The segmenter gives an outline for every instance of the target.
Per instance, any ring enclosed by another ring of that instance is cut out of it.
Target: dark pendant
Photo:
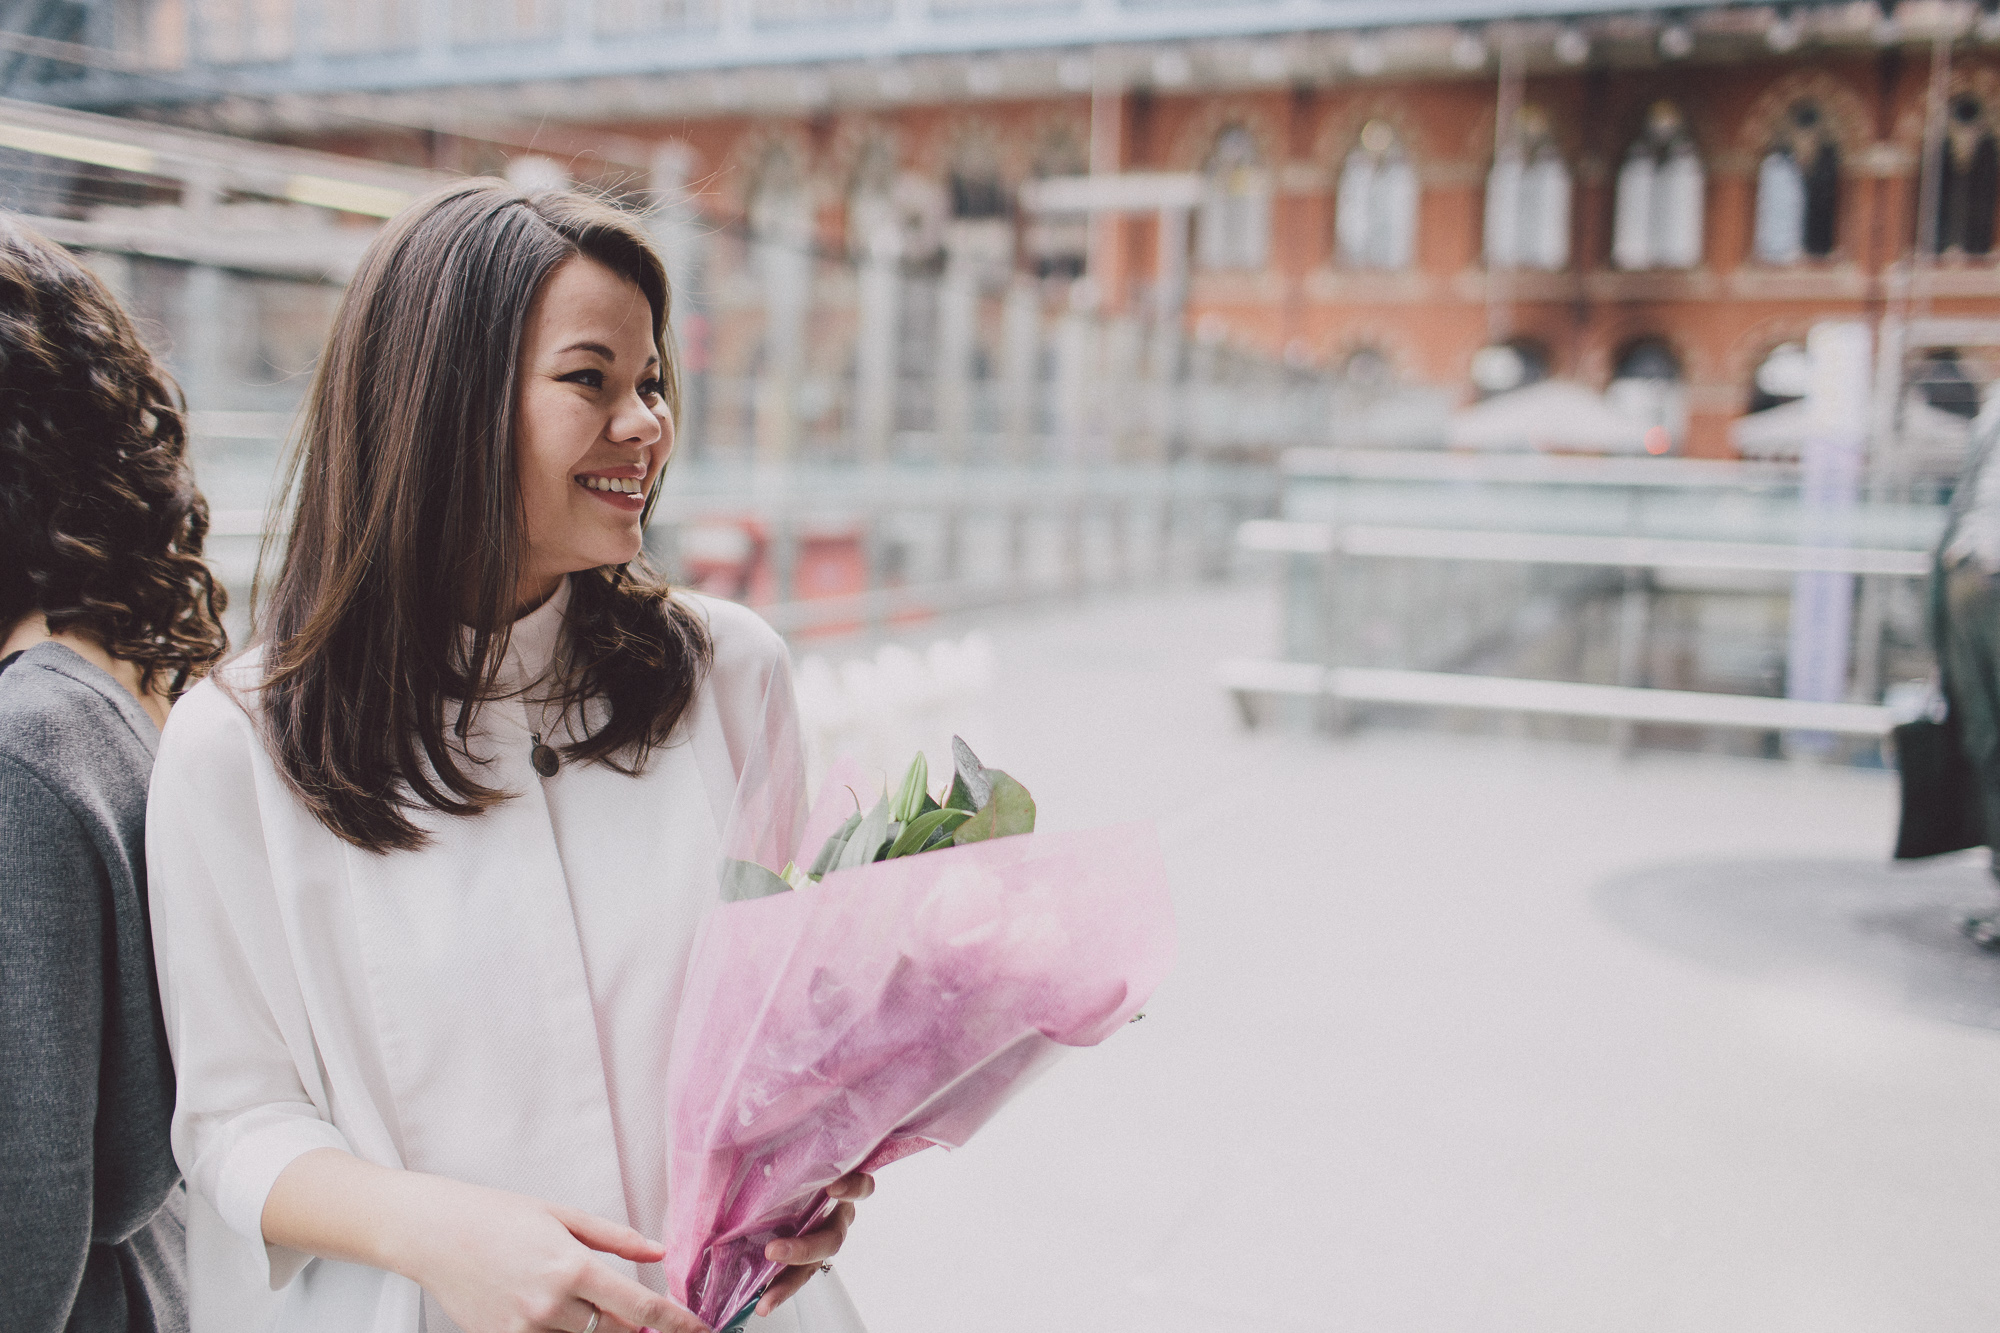
[[[540,738],[537,734],[532,737],[531,763],[539,775],[545,778],[554,777],[560,766],[559,756],[553,748],[541,742]]]

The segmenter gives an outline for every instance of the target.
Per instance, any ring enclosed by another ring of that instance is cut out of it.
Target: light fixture
[[[1453,66],[1461,70],[1474,71],[1483,68],[1488,58],[1487,44],[1477,33],[1469,29],[1461,29],[1453,41],[1450,52],[1450,59]]]
[[[1588,59],[1590,51],[1590,42],[1583,30],[1575,24],[1567,24],[1557,34],[1554,41],[1554,53],[1557,60],[1566,65],[1580,65]]]
[[[1660,31],[1658,39],[1658,51],[1663,58],[1674,60],[1684,59],[1694,51],[1695,41],[1692,31],[1684,22],[1676,21],[1669,24]]]
[[[1152,63],[1152,71],[1155,82],[1166,87],[1175,87],[1186,84],[1192,76],[1192,65],[1186,53],[1178,49],[1169,49],[1156,55]]]
[[[1901,26],[1894,14],[1894,0],[1877,0],[1877,16],[1871,32],[1872,40],[1878,45],[1886,46],[1896,44],[1902,37]]]
[[[1290,62],[1285,49],[1273,42],[1254,47],[1250,55],[1250,70],[1254,77],[1266,81],[1275,81],[1283,78],[1289,71]]]
[[[1355,74],[1365,77],[1381,73],[1387,65],[1386,57],[1379,40],[1372,36],[1364,35],[1355,39],[1348,51],[1348,65]]]
[[[1803,37],[1803,25],[1794,10],[1780,9],[1765,31],[1765,41],[1768,48],[1777,53],[1787,53],[1799,47]]]

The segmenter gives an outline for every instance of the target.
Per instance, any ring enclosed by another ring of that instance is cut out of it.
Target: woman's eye
[[[559,382],[578,383],[594,389],[602,389],[604,381],[603,371],[595,369],[583,369],[559,376]]]
[[[664,385],[662,381],[652,380],[639,385],[639,392],[642,398],[650,401],[662,398],[664,394]]]

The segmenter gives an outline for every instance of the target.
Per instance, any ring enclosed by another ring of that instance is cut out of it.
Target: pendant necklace
[[[543,743],[539,733],[532,733],[531,763],[536,772],[544,778],[554,777],[560,766],[559,756],[553,748]]]

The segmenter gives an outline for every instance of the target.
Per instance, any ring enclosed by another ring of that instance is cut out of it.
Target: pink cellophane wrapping
[[[674,1295],[713,1327],[739,1311],[780,1268],[762,1257],[769,1240],[810,1229],[831,1211],[824,1188],[851,1170],[873,1170],[931,1144],[958,1147],[1066,1047],[1094,1045],[1133,1017],[1171,966],[1175,938],[1164,868],[1151,825],[1137,824],[1084,832],[1021,835],[844,870],[798,891],[725,905],[708,917],[693,947],[669,1065],[667,1106],[671,1137],[665,1269]],[[826,821],[824,799],[804,828],[807,839]]]

